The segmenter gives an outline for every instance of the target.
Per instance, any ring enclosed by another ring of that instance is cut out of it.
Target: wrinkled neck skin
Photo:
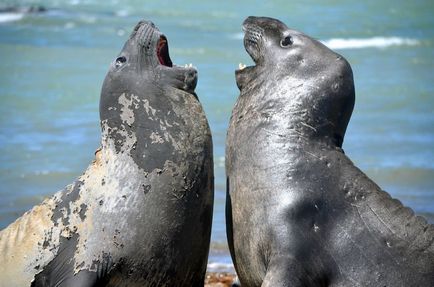
[[[344,135],[336,132],[336,127],[329,119],[328,111],[334,108],[324,95],[330,91],[324,88],[322,81],[330,81],[326,79],[318,79],[300,78],[296,75],[279,73],[279,67],[270,67],[257,65],[236,72],[237,83],[240,89],[240,95],[232,115],[232,120],[236,121],[238,125],[251,125],[256,122],[256,127],[251,127],[258,133],[267,133],[271,136],[280,139],[284,138],[294,148],[301,148],[315,144],[340,150]],[[261,119],[252,122],[249,118]]]

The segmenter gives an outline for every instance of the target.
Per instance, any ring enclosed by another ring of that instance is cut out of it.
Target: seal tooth
[[[239,63],[239,70],[244,70],[242,69],[246,68],[246,65],[241,63]]]

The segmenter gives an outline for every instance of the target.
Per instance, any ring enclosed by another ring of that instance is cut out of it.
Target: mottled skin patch
[[[354,91],[352,70],[344,58],[310,37],[290,29],[280,21],[269,18],[249,17],[244,23],[245,36],[244,45],[257,65],[236,71],[236,77],[240,94],[231,116],[226,145],[227,201],[226,210],[228,241],[235,267],[242,286],[434,286],[434,227],[405,207],[397,200],[392,199],[354,165],[344,153],[341,147],[354,104]]]
[[[211,134],[202,108],[194,92],[197,78],[195,69],[172,66],[168,53],[164,51],[165,38],[152,23],[143,21],[138,24],[118,57],[111,66],[103,85],[100,103],[100,113],[102,132],[101,148],[95,153],[95,159],[85,172],[77,181],[27,213],[0,233],[0,286],[203,286],[210,240],[213,197],[213,167]]]
[[[59,244],[60,230],[57,229],[53,230],[53,222],[50,220],[53,214],[53,210],[59,201],[60,193],[56,193],[52,198],[46,200],[40,205],[36,206],[21,217],[4,230],[0,231],[0,278],[0,286],[12,286],[8,283],[17,282],[17,286],[22,286],[29,285],[32,280],[35,273],[53,259],[57,251]]]

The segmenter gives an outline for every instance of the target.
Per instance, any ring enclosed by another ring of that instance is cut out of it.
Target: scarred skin
[[[434,227],[383,191],[350,161],[341,148],[346,129],[354,104],[354,88],[351,68],[345,59],[310,37],[289,28],[279,20],[263,17],[248,17],[243,24],[245,33],[244,46],[256,65],[236,71],[236,80],[241,93],[232,112],[226,145],[227,201],[226,214],[228,241],[233,261],[242,286],[434,286]]]
[[[197,80],[197,72],[193,67],[184,68],[173,66],[169,57],[166,38],[151,22],[141,21],[137,25],[118,57],[111,65],[102,88],[100,104],[100,115],[102,131],[101,148],[97,151],[95,160],[78,180],[31,210],[0,232],[0,286],[203,286],[210,241],[213,199],[213,170],[211,134],[205,115],[194,91]]]

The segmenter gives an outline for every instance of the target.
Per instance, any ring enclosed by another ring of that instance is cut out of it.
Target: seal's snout
[[[245,34],[244,39],[245,42],[250,42],[255,45],[259,45],[258,44],[264,33],[264,29],[259,25],[255,22],[257,17],[250,16],[243,22],[242,29]]]
[[[138,31],[141,27],[145,27],[146,26],[152,29],[157,29],[158,31],[158,29],[153,22],[145,20],[141,20],[141,22],[140,20],[136,26],[135,25],[134,31]]]
[[[245,34],[244,39],[244,41],[250,42],[255,45],[258,45],[260,40],[263,36],[263,29],[259,28],[261,27],[253,26],[249,26],[244,29]]]
[[[262,28],[258,26],[254,25],[245,25],[244,24],[243,29],[245,33],[243,41],[244,43],[245,48],[247,52],[251,57],[253,61],[257,64],[260,59],[260,52],[262,43],[263,33],[264,32]]]
[[[247,52],[251,57],[253,61],[257,64],[261,61],[261,52],[264,39],[263,39],[265,31],[261,24],[263,17],[258,17],[250,16],[244,20],[242,27],[244,34],[244,38],[243,40],[245,48]]]
[[[151,51],[152,43],[156,41],[154,40],[155,36],[160,34],[159,30],[152,21],[142,20],[137,23],[132,32],[129,39],[129,44],[134,48],[140,47],[144,47],[147,52]]]
[[[263,17],[249,16],[243,22],[243,27],[253,27],[251,26],[261,27],[264,29],[274,30],[286,27],[283,23],[276,19],[271,18],[267,17]]]
[[[150,39],[154,37],[154,35],[159,35],[160,31],[158,27],[152,22],[147,20],[141,20],[136,24],[130,37],[131,39],[135,38],[137,39],[139,43],[146,44]]]
[[[244,20],[242,25],[245,26],[247,26],[257,23],[258,21],[261,17],[251,16],[248,17]]]

